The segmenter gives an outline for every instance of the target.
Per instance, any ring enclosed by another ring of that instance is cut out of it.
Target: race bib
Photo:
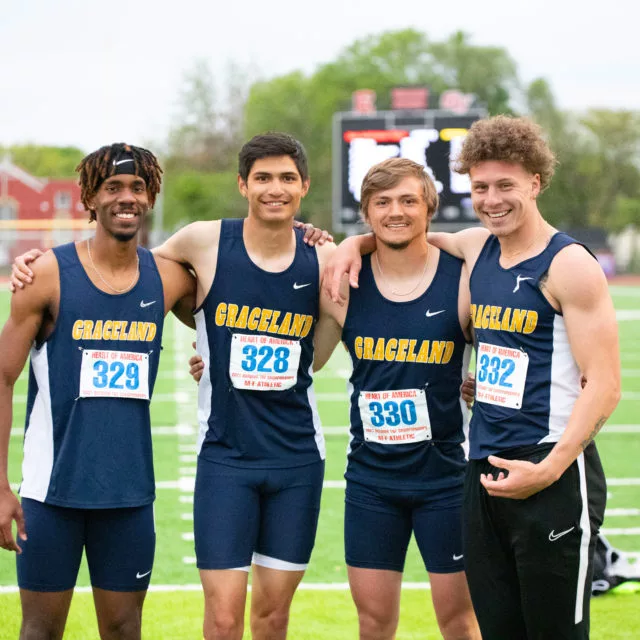
[[[529,359],[528,354],[521,350],[483,343],[479,343],[477,355],[476,384],[476,401],[516,409],[521,409]]]
[[[358,401],[363,427],[365,441],[389,444],[413,443],[432,439],[432,435],[425,391],[421,389],[408,389],[404,390],[378,391],[361,391]]]
[[[80,380],[79,398],[100,397],[129,398],[149,400],[149,355],[145,353],[115,351],[83,350]]]
[[[301,353],[300,342],[262,335],[234,334],[232,338],[229,369],[229,373],[233,386],[238,389],[248,389],[258,391],[287,390],[296,384]]]

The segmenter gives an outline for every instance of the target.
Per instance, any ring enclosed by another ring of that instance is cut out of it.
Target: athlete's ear
[[[533,177],[532,190],[532,199],[536,199],[539,194],[540,194],[541,188],[541,183],[540,174],[535,173]]]
[[[247,187],[246,183],[239,174],[237,177],[237,182],[239,191],[241,195],[245,198],[247,198]]]

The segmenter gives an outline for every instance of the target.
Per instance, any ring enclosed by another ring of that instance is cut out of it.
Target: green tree
[[[8,147],[0,147],[0,156],[8,156],[13,163],[33,175],[39,177],[52,177],[59,178],[76,176],[75,169],[86,153],[75,147],[58,147],[29,144],[27,145],[16,145]]]

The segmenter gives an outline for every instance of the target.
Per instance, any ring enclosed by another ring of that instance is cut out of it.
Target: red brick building
[[[5,157],[0,163],[0,265],[9,263],[14,256],[31,247],[47,248],[53,245],[83,238],[91,228],[88,223],[88,214],[80,200],[80,188],[75,178],[38,178],[31,175]]]

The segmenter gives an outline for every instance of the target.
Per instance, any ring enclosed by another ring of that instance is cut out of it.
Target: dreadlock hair
[[[162,170],[154,154],[144,148],[124,143],[115,143],[108,146],[104,146],[84,158],[75,169],[80,174],[79,181],[81,189],[81,200],[86,210],[90,211],[90,221],[94,221],[96,217],[95,211],[91,210],[88,203],[93,198],[104,181],[115,174],[116,170],[114,160],[123,155],[130,155],[134,160],[135,175],[142,177],[145,181],[151,207],[153,207],[157,196],[160,190]]]

